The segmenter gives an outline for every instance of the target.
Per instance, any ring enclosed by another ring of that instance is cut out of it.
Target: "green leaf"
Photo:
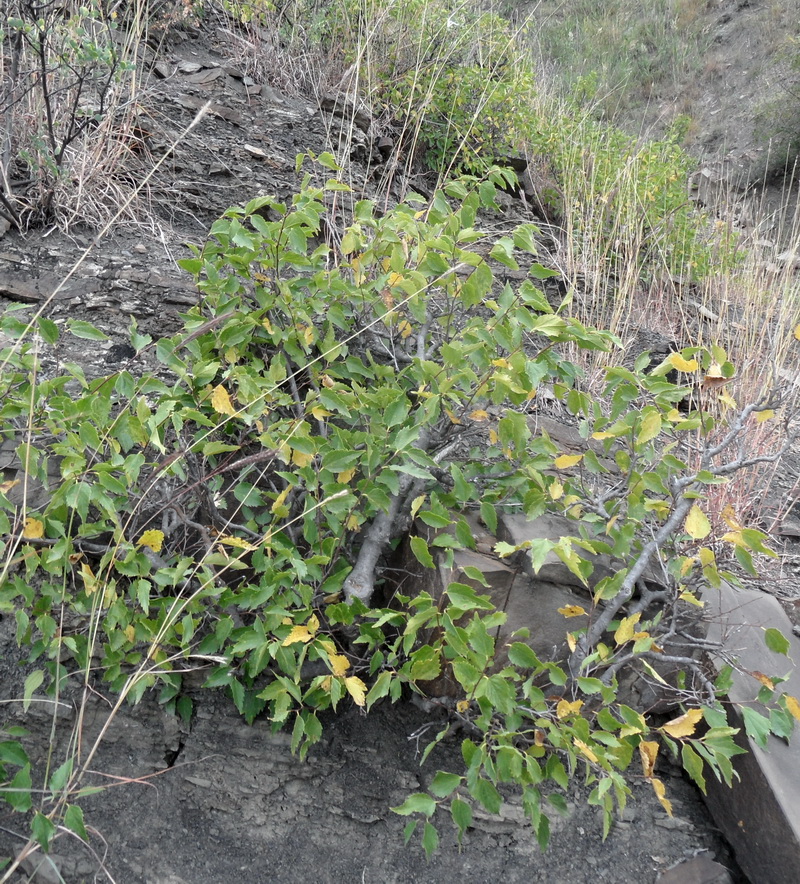
[[[430,818],[435,812],[436,808],[436,803],[432,797],[426,793],[419,792],[408,796],[401,806],[391,808],[392,811],[400,815],[409,815],[413,813],[421,813]]]
[[[472,811],[470,805],[465,801],[458,798],[454,798],[451,803],[450,810],[453,821],[457,827],[459,832],[458,839],[460,843],[466,830],[472,825]]]
[[[742,715],[747,734],[756,744],[762,748],[766,748],[768,738],[771,731],[769,719],[751,707],[747,706],[740,706],[739,709]]]
[[[32,806],[31,790],[32,782],[30,771],[30,765],[28,764],[19,770],[9,784],[3,788],[2,794],[7,803],[16,811],[24,813],[30,810]]]
[[[410,537],[410,544],[412,552],[417,560],[426,568],[434,568],[435,564],[426,542],[422,537],[416,536]]]
[[[88,843],[89,839],[88,833],[85,827],[83,811],[78,805],[68,805],[64,815],[64,825],[73,832],[83,841]]]
[[[438,798],[446,798],[455,791],[461,783],[463,778],[455,774],[446,772],[439,770],[435,775],[429,786],[430,792]]]
[[[41,847],[44,853],[49,852],[50,842],[56,831],[56,828],[52,821],[41,813],[37,812],[31,822],[31,833],[32,837]]]
[[[31,672],[25,679],[23,691],[23,711],[27,712],[31,704],[33,693],[40,687],[44,680],[44,670],[37,669]]]
[[[502,797],[492,782],[483,778],[478,778],[469,788],[470,793],[489,813],[498,814],[502,803]]]
[[[70,333],[76,337],[83,339],[95,341],[104,341],[109,339],[107,335],[90,323],[82,320],[69,320],[67,325]]]
[[[426,821],[423,832],[422,845],[425,851],[427,859],[430,859],[431,855],[435,852],[439,844],[439,837],[436,829],[430,821]]]
[[[536,654],[528,645],[521,642],[514,642],[509,646],[508,653],[509,661],[516,666],[523,668],[538,669],[541,664]]]
[[[454,582],[449,584],[446,591],[451,603],[456,607],[464,611],[475,610],[494,610],[495,606],[488,597],[479,595],[474,588],[465,584]]]
[[[764,636],[764,640],[768,648],[772,651],[779,654],[788,656],[790,648],[790,643],[786,636],[781,631],[776,628],[770,627],[765,630]]]
[[[689,742],[683,742],[681,751],[683,768],[696,784],[703,794],[706,794],[706,786],[705,779],[703,775],[703,760],[692,747]]]

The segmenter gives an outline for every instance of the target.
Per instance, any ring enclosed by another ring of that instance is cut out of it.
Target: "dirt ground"
[[[390,812],[411,792],[425,788],[437,769],[460,770],[459,738],[444,741],[421,768],[420,752],[443,722],[409,703],[379,706],[366,716],[350,704],[339,716],[328,716],[322,741],[303,763],[290,753],[288,733],[272,733],[267,720],[247,727],[224,694],[191,690],[196,705],[188,727],[147,696],[137,707],[123,707],[102,740],[87,785],[105,785],[106,791],[80,801],[92,833],[91,852],[62,833],[49,856],[66,884],[113,881],[119,884],[225,884],[238,878],[251,884],[312,881],[340,884],[439,884],[459,880],[516,882],[647,884],[676,862],[706,851],[737,873],[728,851],[717,835],[697,791],[674,767],[660,770],[674,807],[674,819],[667,816],[647,783],[634,784],[634,799],[604,843],[600,814],[584,802],[588,791],[578,785],[568,797],[569,816],[552,815],[552,844],[542,855],[513,796],[499,818],[477,814],[460,850],[447,817],[440,822],[441,848],[427,863],[417,838],[403,846],[404,818]],[[24,744],[35,761],[43,761],[51,746],[52,706],[34,703],[26,715],[19,705],[24,669],[15,665],[14,622],[6,616],[1,621],[3,718],[30,729]],[[78,729],[84,755],[105,723],[113,700],[96,687],[79,722],[74,711],[82,695],[77,688],[57,717],[54,762],[59,765],[71,737]],[[10,856],[21,847],[26,823],[3,807],[0,813],[0,855]],[[35,881],[60,881],[51,868],[45,867]]]

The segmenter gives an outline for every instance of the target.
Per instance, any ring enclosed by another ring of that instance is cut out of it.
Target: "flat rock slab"
[[[707,802],[717,823],[733,847],[743,871],[757,884],[795,884],[800,878],[800,735],[796,732],[789,744],[770,736],[767,751],[758,748],[745,734],[742,720],[737,740],[748,753],[732,760],[740,779],[730,790],[709,776]],[[746,671],[789,677],[778,689],[800,698],[800,674],[795,666],[800,659],[800,641],[793,635],[790,621],[775,598],[764,593],[723,584],[720,590],[710,589],[703,594],[711,619],[709,638],[723,643]],[[735,672],[730,697],[735,703],[753,704],[761,686],[760,682],[745,673]],[[790,643],[788,657],[772,652],[765,644],[764,635],[768,627],[778,628]]]

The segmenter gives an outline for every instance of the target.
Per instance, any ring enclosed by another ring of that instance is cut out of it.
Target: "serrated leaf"
[[[673,368],[681,372],[690,373],[697,371],[699,365],[696,359],[693,358],[688,360],[683,357],[680,353],[672,353],[666,360]]]
[[[641,611],[631,616],[624,618],[615,632],[614,638],[617,646],[620,646],[633,639],[635,631],[635,627],[641,617]]]
[[[219,414],[231,416],[236,415],[236,410],[234,407],[229,394],[223,385],[220,384],[215,387],[212,393],[211,400],[212,408]]]
[[[22,533],[23,539],[39,539],[44,537],[44,523],[41,521],[33,517],[27,517],[23,525]]]
[[[109,339],[107,335],[90,323],[82,320],[70,320],[68,323],[68,329],[71,334],[78,338],[96,341],[105,341]]]
[[[656,796],[670,818],[673,816],[671,802],[666,797],[666,790],[662,780],[652,777],[650,781],[653,786]]]
[[[348,692],[351,696],[354,702],[360,707],[365,706],[366,700],[367,687],[363,680],[356,676],[351,676],[344,679],[345,686]]]
[[[23,712],[27,712],[30,706],[33,694],[40,687],[44,680],[44,671],[40,669],[36,669],[27,676],[24,683],[23,694]]]
[[[422,537],[417,536],[413,536],[409,539],[412,552],[417,560],[426,568],[434,568],[434,561],[426,542]]]
[[[786,636],[779,630],[773,627],[765,629],[764,639],[767,646],[773,652],[783,655],[788,655],[790,647],[790,643]]]
[[[783,695],[787,709],[796,720],[800,721],[800,702],[792,695],[785,694]]]
[[[711,531],[711,526],[707,516],[697,504],[693,504],[685,522],[685,529],[691,538],[698,540],[705,538]]]
[[[675,739],[691,736],[694,732],[698,723],[703,718],[703,713],[701,709],[693,709],[663,725],[660,729]]]
[[[576,605],[569,605],[558,609],[557,612],[566,618],[571,618],[581,616],[585,616],[587,613],[583,607]]]
[[[639,751],[641,759],[644,776],[648,779],[652,777],[655,763],[659,750],[659,743],[655,741],[643,741],[639,742]]]
[[[426,793],[413,793],[406,798],[402,805],[390,809],[395,813],[408,816],[413,813],[421,813],[428,817],[432,816],[436,809],[436,803],[432,797]]]
[[[462,777],[455,774],[438,770],[429,786],[430,792],[438,798],[446,798],[462,783]]]
[[[641,445],[655,438],[660,434],[662,427],[662,421],[660,413],[654,409],[646,413],[642,422],[640,431],[636,440],[636,445]]]
[[[144,532],[139,538],[136,543],[137,546],[145,546],[149,548],[155,553],[159,553],[162,549],[165,535],[161,530],[151,529]]]

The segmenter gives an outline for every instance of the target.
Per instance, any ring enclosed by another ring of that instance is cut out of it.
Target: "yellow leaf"
[[[345,686],[356,704],[361,707],[365,706],[365,700],[367,689],[366,685],[361,679],[355,676],[352,676],[344,679]]]
[[[540,729],[536,729],[534,733],[534,742],[537,747],[540,747],[544,745],[546,741],[546,736],[545,732]]]
[[[358,531],[360,527],[360,521],[358,515],[354,514],[350,514],[346,521],[346,529],[350,531]]]
[[[705,603],[701,600],[689,590],[684,590],[679,596],[680,599],[688,603],[700,608],[704,607]]]
[[[310,410],[310,414],[317,420],[320,421],[327,417],[332,415],[332,412],[326,409],[321,406],[316,406]]]
[[[403,319],[398,323],[398,329],[401,335],[401,338],[405,339],[409,337],[413,332],[413,328],[407,320]]]
[[[718,400],[721,404],[725,405],[730,408],[737,408],[737,403],[735,399],[726,393],[723,393],[718,396]]]
[[[493,429],[489,429],[489,440],[491,445],[497,445],[499,438],[497,432]]]
[[[789,711],[796,720],[800,721],[800,702],[794,697],[785,693],[784,696],[787,710]]]
[[[667,358],[667,362],[676,370],[686,373],[690,373],[696,371],[699,366],[697,360],[693,358],[687,361],[680,353],[673,353]]]
[[[323,386],[328,389],[332,388],[336,385],[334,381],[328,374],[324,374],[319,378]]]
[[[156,553],[160,552],[162,548],[164,539],[164,534],[161,530],[152,529],[144,532],[137,541],[137,546],[146,546]]]
[[[721,365],[717,362],[712,362],[706,373],[706,380],[710,380],[714,381],[720,379],[725,380]]]
[[[469,416],[471,420],[478,422],[482,422],[487,420],[489,416],[487,411],[481,409],[477,409],[472,411]]]
[[[774,409],[764,409],[764,410],[756,412],[755,419],[758,424],[762,423],[772,419],[775,415]]]
[[[508,368],[510,363],[504,358],[498,358],[491,361],[492,366],[500,368]]]
[[[745,549],[748,549],[748,545],[744,539],[741,530],[734,530],[723,535],[722,540]]]
[[[329,657],[337,654],[336,646],[332,640],[324,638],[317,638],[317,645],[323,649],[329,656]]]
[[[135,639],[135,627],[131,624],[124,629],[124,633],[128,641],[132,643]]]
[[[21,480],[17,479],[3,482],[0,482],[0,493],[5,494],[19,484]]]
[[[24,539],[38,539],[44,537],[44,525],[42,521],[32,517],[26,518],[23,526],[22,535]]]
[[[579,739],[575,738],[574,743],[580,752],[591,762],[595,763],[599,760],[596,755],[588,745]]]
[[[562,483],[558,481],[553,481],[548,488],[548,492],[552,500],[557,501],[563,496],[564,492],[564,488]]]
[[[341,472],[337,474],[336,481],[339,483],[345,484],[349,483],[355,474],[357,468],[351,468]]]
[[[285,502],[290,490],[290,486],[288,486],[282,490],[271,506],[271,513],[275,514],[282,509],[286,509],[284,506]],[[283,516],[288,515],[288,511],[282,514]]]
[[[255,551],[258,547],[241,538],[230,535],[224,535],[217,538],[217,542],[233,547],[250,551]]]
[[[314,458],[314,454],[307,454],[296,449],[292,449],[291,462],[295,465],[301,468],[310,465]]]
[[[561,719],[578,714],[583,704],[583,700],[577,700],[573,702],[570,702],[562,698],[558,703],[556,709],[557,718]]]
[[[84,583],[85,590],[88,595],[93,595],[98,588],[99,582],[88,563],[81,563],[81,573]]]
[[[598,431],[592,434],[591,438],[597,440],[602,440],[611,438],[615,438],[616,434],[607,431],[603,432]]]
[[[558,613],[562,614],[565,618],[569,618],[586,615],[585,609],[577,605],[569,605],[564,607],[557,609]]]
[[[774,681],[767,676],[763,673],[757,670],[750,673],[755,679],[765,686],[771,690],[775,689]]]
[[[641,741],[638,748],[640,753],[644,776],[648,779],[652,777],[653,772],[656,759],[659,749],[659,743],[655,741]]]
[[[575,652],[577,645],[577,639],[574,633],[567,633],[566,640],[571,653]]]
[[[561,455],[554,460],[554,467],[557,469],[567,469],[576,465],[583,459],[583,455]]]
[[[734,509],[731,504],[725,504],[721,513],[722,518],[731,529],[740,530],[744,527],[742,525],[738,520]]]
[[[793,332],[795,339],[800,341],[800,324],[799,324],[794,328]]]
[[[312,615],[306,625],[295,625],[287,637],[283,640],[282,645],[284,647],[297,643],[306,643],[312,640],[319,628],[319,622],[316,615]]]
[[[450,420],[453,425],[459,425],[463,422],[455,414],[452,410],[446,408],[444,409]]]
[[[642,423],[641,428],[636,441],[637,446],[643,444],[655,438],[660,434],[662,427],[661,415],[656,411],[652,411],[647,413]]]
[[[343,676],[350,667],[350,662],[346,656],[338,654],[330,655],[330,662],[332,669],[334,675],[338,677]]]
[[[638,622],[641,616],[641,611],[631,616],[624,618],[617,629],[614,636],[617,646],[620,646],[633,639],[635,630],[635,626]]]
[[[711,526],[707,517],[697,504],[693,504],[685,523],[685,529],[691,538],[697,540],[705,538],[711,532]]]
[[[236,411],[232,403],[229,393],[222,385],[218,385],[212,392],[211,401],[211,405],[217,413],[231,416],[235,415]]]
[[[656,778],[651,778],[650,781],[652,784],[656,795],[659,801],[664,808],[668,816],[672,817],[672,803],[665,797],[666,793],[665,787],[662,781]]]
[[[680,569],[680,576],[684,577],[692,570],[694,566],[697,561],[697,557],[684,557]]]
[[[703,547],[698,551],[699,558],[702,566],[705,567],[716,564],[714,552],[709,548]]]
[[[701,709],[693,709],[673,720],[659,728],[670,736],[676,739],[689,736],[693,734],[697,724],[701,719],[703,714]]]
[[[415,498],[412,502],[410,513],[412,519],[414,519],[422,505],[424,504],[427,496],[423,494]]]
[[[272,334],[273,330],[271,323],[269,319],[266,318],[262,320],[262,325],[269,334]]]
[[[457,707],[456,705],[457,711],[461,714],[465,714],[469,710],[470,704],[469,700],[464,699],[457,702]]]
[[[332,683],[332,676],[326,676],[319,685],[321,689],[326,692],[330,692]]]

